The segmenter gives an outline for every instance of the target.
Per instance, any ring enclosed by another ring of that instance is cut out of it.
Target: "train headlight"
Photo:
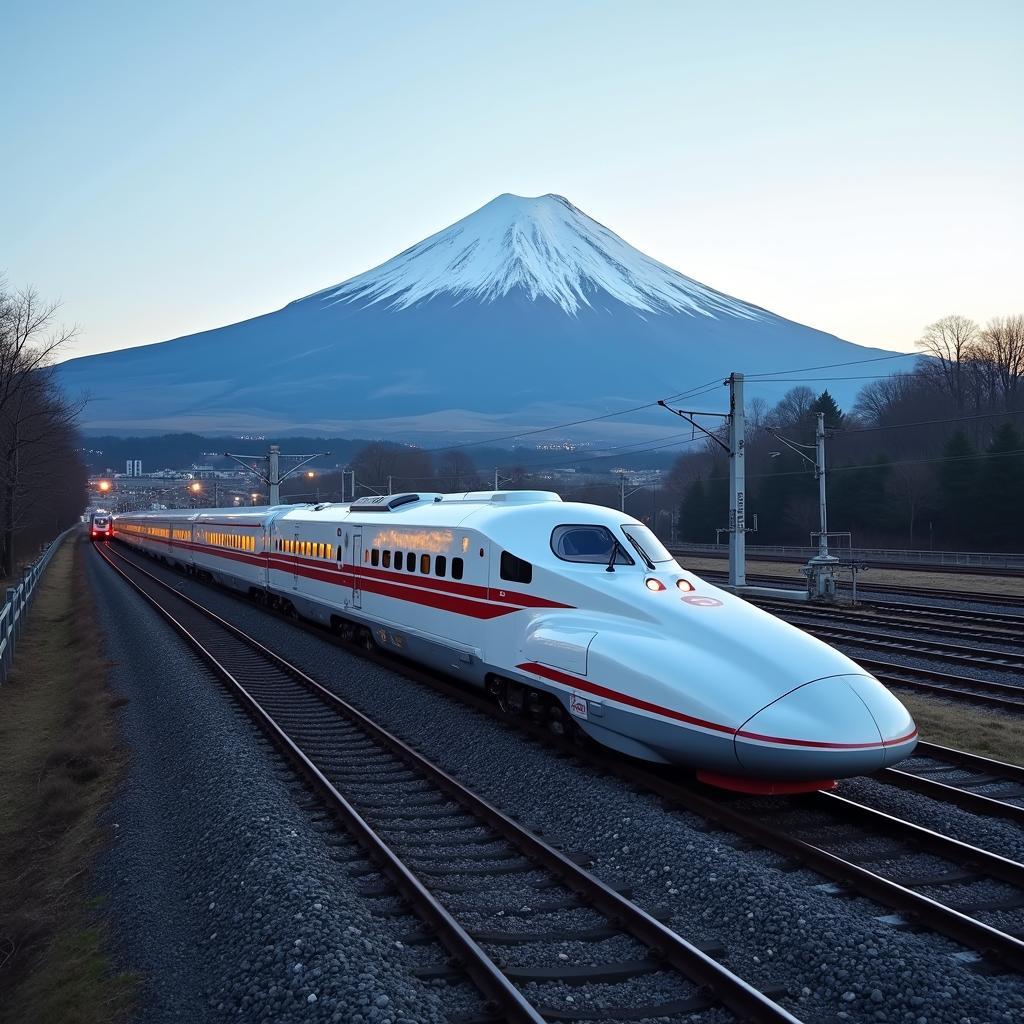
[[[660,592],[666,589],[665,585],[659,580],[655,578],[647,578],[645,582],[646,588],[653,592]]]
[[[676,582],[677,588],[686,593],[694,591],[693,585],[686,579],[678,579]]]

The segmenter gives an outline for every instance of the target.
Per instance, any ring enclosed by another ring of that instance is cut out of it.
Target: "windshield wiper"
[[[606,567],[606,572],[614,572],[614,562],[621,546],[617,540],[613,537],[613,542],[610,557]]]
[[[650,571],[656,571],[656,565],[647,554],[641,545],[627,532],[626,534],[627,538],[645,563]]]

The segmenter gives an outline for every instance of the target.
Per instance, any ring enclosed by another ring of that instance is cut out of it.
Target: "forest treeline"
[[[747,541],[762,544],[807,544],[818,525],[817,485],[811,468],[778,438],[801,444],[814,444],[816,412],[825,413],[829,531],[851,531],[855,546],[1017,550],[1022,548],[1021,521],[1024,504],[1024,315],[995,319],[983,328],[961,316],[949,316],[929,326],[918,344],[922,356],[912,370],[873,380],[861,390],[851,410],[841,410],[828,393],[796,386],[772,409],[755,400],[747,411],[746,510],[758,516],[758,530]],[[728,518],[728,459],[710,444],[704,451],[679,457],[672,470],[671,487],[682,495],[678,526],[680,539],[712,543]]]
[[[82,404],[68,399],[56,384],[52,369],[55,358],[74,335],[74,330],[55,324],[57,305],[43,301],[33,289],[12,290],[0,278],[0,577],[11,577],[19,562],[31,559],[41,545],[78,519],[84,504],[86,471],[77,448],[76,419]]]

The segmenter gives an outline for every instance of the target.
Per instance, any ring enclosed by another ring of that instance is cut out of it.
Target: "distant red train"
[[[111,514],[104,510],[97,509],[90,517],[90,538],[94,541],[98,539],[109,539],[112,534],[112,529]]]

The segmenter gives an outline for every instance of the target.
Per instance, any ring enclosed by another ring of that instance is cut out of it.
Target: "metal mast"
[[[745,503],[745,428],[743,387],[745,375],[734,371],[724,383],[730,387],[730,410],[729,414],[672,409],[664,400],[657,403],[690,423],[694,428],[701,431],[724,450],[729,457],[730,503],[728,532],[729,536],[729,584],[734,587],[746,586],[745,563],[746,508]],[[695,416],[711,416],[726,419],[728,423],[728,443],[696,421]]]
[[[307,455],[282,455],[279,445],[271,444],[266,456],[236,455],[229,452],[224,453],[225,457],[231,458],[260,479],[268,488],[269,505],[280,505],[280,484],[314,459],[329,455],[329,452],[320,452]],[[280,463],[282,459],[300,460],[282,475],[280,469]],[[254,461],[266,463],[268,471],[264,472],[249,463]]]

